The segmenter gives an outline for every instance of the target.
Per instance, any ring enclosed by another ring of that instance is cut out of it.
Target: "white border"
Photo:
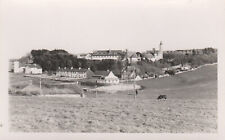
[[[221,42],[219,42],[220,46],[218,46],[218,133],[212,134],[202,133],[186,134],[188,133],[182,134],[170,134],[166,133],[158,134],[150,134],[146,133],[142,134],[134,134],[106,133],[68,133],[10,133],[8,130],[9,123],[8,125],[8,58],[7,54],[9,53],[6,48],[2,46],[1,42],[2,36],[0,36],[0,126],[2,123],[3,127],[0,127],[0,139],[32,139],[36,140],[43,139],[75,139],[81,138],[84,139],[96,139],[100,140],[105,139],[146,139],[179,139],[177,140],[202,139],[208,140],[215,139],[221,139],[221,140],[225,138],[225,85],[224,87],[225,79],[225,55],[224,57],[225,51],[225,28],[221,29],[222,34],[218,34],[218,37]],[[221,21],[224,22],[225,15]],[[0,24],[0,29],[4,28]],[[0,32],[1,34],[1,29]],[[224,26],[225,27],[225,23]]]

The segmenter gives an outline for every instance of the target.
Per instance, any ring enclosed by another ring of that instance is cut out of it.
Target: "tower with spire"
[[[163,45],[162,41],[160,41],[159,46],[159,48],[157,57],[156,61],[157,60],[163,59],[163,54],[162,45]]]

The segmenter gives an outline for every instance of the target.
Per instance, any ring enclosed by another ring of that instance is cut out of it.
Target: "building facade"
[[[76,79],[80,79],[93,78],[91,77],[95,74],[89,69],[85,69],[81,68],[75,69],[77,68],[69,68],[71,69],[65,68],[63,69],[59,68],[56,72],[56,76],[59,77],[67,77]]]
[[[92,54],[91,52],[91,60],[101,60],[108,59],[115,60],[119,60],[123,58],[125,54],[122,50],[100,50],[96,51],[95,50]]]
[[[35,64],[26,64],[25,67],[25,74],[42,74],[42,69],[39,65]]]
[[[97,80],[98,83],[109,84],[119,84],[119,79],[116,75],[115,77],[114,73],[112,71],[108,72],[108,75],[104,76],[106,75],[102,75],[100,79]]]

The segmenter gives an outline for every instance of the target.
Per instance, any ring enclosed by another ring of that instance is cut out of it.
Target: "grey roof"
[[[95,75],[102,76],[106,76],[111,72],[109,71],[95,71]]]
[[[56,71],[69,72],[87,72],[88,70],[89,69],[85,69],[81,68],[81,69],[76,68],[70,69],[72,68],[68,69],[70,68],[63,69],[65,68],[61,68]]]
[[[41,69],[41,66],[37,64],[28,64],[22,65],[24,64],[20,63],[20,66],[23,66],[32,68],[36,68]]]
[[[94,51],[92,54],[92,56],[119,56],[124,53],[123,52],[122,50],[97,50],[99,51]]]

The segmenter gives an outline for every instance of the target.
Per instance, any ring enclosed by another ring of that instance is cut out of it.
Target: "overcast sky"
[[[17,58],[22,56],[33,49],[64,49],[73,54],[84,52],[88,52],[99,49],[128,49],[134,51],[143,51],[158,47],[160,41],[162,40],[164,44],[162,49],[167,50],[213,47],[217,48],[223,36],[225,22],[224,18],[225,8],[224,10],[225,0],[139,0],[57,0],[2,0],[2,26],[2,46],[8,49],[11,58]]]

